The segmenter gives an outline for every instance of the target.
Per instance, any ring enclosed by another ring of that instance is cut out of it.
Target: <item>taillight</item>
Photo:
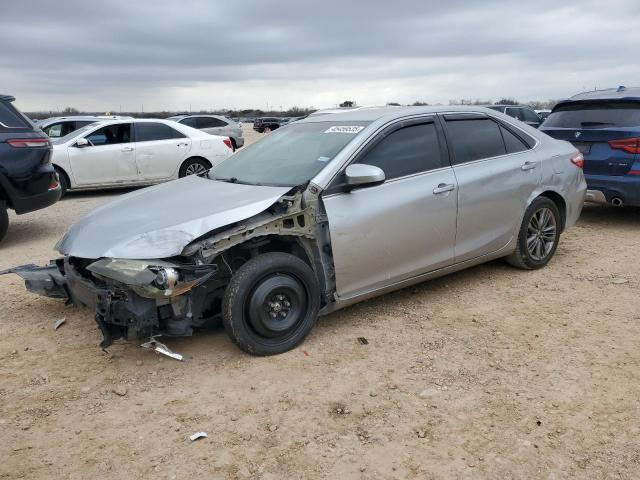
[[[48,185],[48,190],[54,190],[58,188],[59,187],[59,183],[57,179],[57,178],[54,177],[50,182],[49,187]]]
[[[580,153],[576,153],[570,158],[570,162],[579,168],[583,169],[584,167],[584,158],[582,154]]]
[[[231,140],[229,138],[225,138],[223,141],[225,145],[229,148],[233,150],[233,146]]]
[[[15,148],[41,147],[49,146],[49,139],[43,138],[32,138],[30,139],[11,139],[7,140],[8,144]]]
[[[634,137],[632,138],[628,138],[616,140],[612,140],[608,142],[609,146],[613,149],[623,150],[628,153],[635,154],[640,154],[640,138]]]

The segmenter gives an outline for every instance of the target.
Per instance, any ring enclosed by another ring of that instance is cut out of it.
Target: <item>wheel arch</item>
[[[567,207],[564,197],[557,192],[552,190],[547,190],[543,192],[537,197],[544,197],[548,198],[554,202],[559,211],[561,218],[562,231],[564,231],[566,223]]]
[[[74,187],[71,183],[71,178],[69,174],[64,168],[57,164],[54,164],[54,170],[59,174],[60,174],[64,175],[70,188]]]

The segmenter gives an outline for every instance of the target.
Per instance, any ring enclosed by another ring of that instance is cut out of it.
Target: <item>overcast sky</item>
[[[328,107],[350,98],[362,105],[420,101],[446,103],[451,99],[494,99],[509,95],[522,101],[566,97],[584,89],[640,84],[640,68],[637,47],[640,43],[640,0],[585,1],[581,0],[540,0],[533,2],[490,0],[385,0],[318,0],[221,1],[191,0],[170,1],[154,0],[64,1],[0,0],[0,92],[17,96],[17,106],[26,111],[55,109],[70,106],[83,110],[137,111],[168,110],[267,107]]]

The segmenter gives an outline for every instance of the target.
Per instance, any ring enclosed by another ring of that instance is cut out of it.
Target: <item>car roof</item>
[[[490,114],[496,114],[495,110],[491,110],[485,107],[468,105],[470,106],[428,106],[406,107],[389,106],[379,107],[363,107],[356,109],[344,111],[337,113],[329,113],[321,115],[310,116],[298,121],[297,123],[337,122],[342,121],[365,121],[372,122],[381,119],[391,120],[412,115],[441,113],[448,112],[464,112]]]
[[[11,102],[15,101],[15,97],[10,95],[0,94],[0,100]]]
[[[584,92],[579,93],[559,103],[568,103],[577,101],[592,100],[640,100],[640,87],[630,87],[620,86],[616,88],[603,89]]]

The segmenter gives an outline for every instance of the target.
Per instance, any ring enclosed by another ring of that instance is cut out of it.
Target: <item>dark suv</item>
[[[269,132],[279,128],[284,124],[283,120],[281,118],[273,117],[264,117],[260,118],[256,118],[253,124],[253,129],[260,133],[269,133]]]
[[[0,95],[0,240],[4,237],[7,231],[9,222],[7,209],[11,208],[18,214],[22,214],[46,207],[56,202],[61,197],[61,190],[56,173],[50,161],[52,147],[48,137],[11,104],[16,98],[6,95]]]
[[[557,139],[570,141],[584,155],[584,172],[588,187],[587,201],[618,206],[640,206],[640,88],[622,87],[585,92],[558,103],[541,128],[543,132]]]

